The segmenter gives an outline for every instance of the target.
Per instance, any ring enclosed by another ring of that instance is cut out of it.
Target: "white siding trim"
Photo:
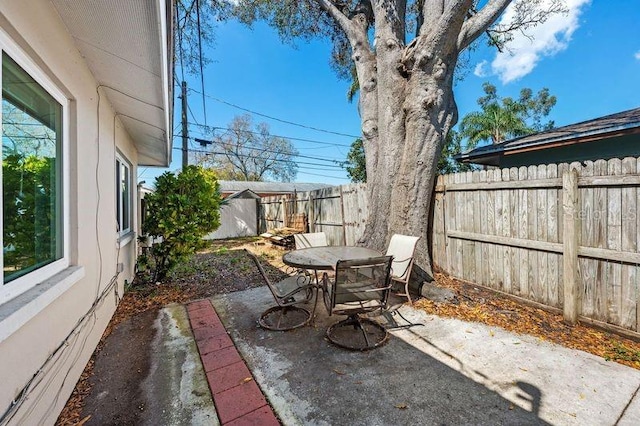
[[[63,257],[12,281],[8,285],[0,284],[0,307],[9,300],[47,280],[69,266],[70,248],[70,208],[69,204],[70,190],[70,170],[69,163],[70,157],[69,153],[70,147],[70,106],[69,101],[62,91],[54,84],[49,76],[36,65],[35,61],[24,52],[25,51],[0,27],[0,54],[3,50],[56,100],[62,107],[62,177],[62,217],[63,228],[62,232],[63,244]],[[0,324],[2,320],[0,316]]]
[[[85,267],[73,266],[67,268],[45,281],[21,294],[8,302],[0,305],[0,343],[10,336],[54,301],[85,276]]]

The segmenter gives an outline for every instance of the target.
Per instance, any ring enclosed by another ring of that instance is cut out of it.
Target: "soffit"
[[[166,0],[51,0],[101,88],[101,92],[107,97],[133,140],[139,153],[139,165],[167,166],[170,161],[172,103],[171,80],[171,33],[170,17],[166,17]]]

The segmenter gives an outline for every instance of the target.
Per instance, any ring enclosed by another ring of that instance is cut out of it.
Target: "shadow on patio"
[[[213,298],[213,304],[237,347],[272,406],[284,424],[546,424],[537,416],[543,391],[527,382],[491,384],[512,392],[519,398],[524,409],[508,400],[484,384],[488,379],[476,381],[422,350],[416,339],[455,363],[462,372],[470,368],[452,354],[434,347],[418,327],[397,332],[383,348],[364,353],[349,352],[330,345],[324,338],[326,327],[340,317],[328,317],[323,307],[318,307],[315,325],[283,333],[266,331],[256,326],[256,319],[262,311],[274,303],[266,288],[259,288]],[[479,372],[469,370],[470,375],[482,376]]]

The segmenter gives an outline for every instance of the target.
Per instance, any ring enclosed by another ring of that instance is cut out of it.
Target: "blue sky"
[[[546,86],[559,99],[549,118],[560,126],[640,106],[640,15],[637,1],[622,0],[610,1],[566,0],[570,11],[568,15],[556,17],[529,32],[535,39],[517,37],[512,41],[510,52],[502,54],[482,44],[468,55],[469,67],[465,78],[456,84],[455,91],[460,117],[477,109],[476,99],[482,95],[482,83],[487,81],[497,86],[499,96],[517,96],[521,88],[528,87],[536,91]],[[217,25],[215,45],[207,49],[206,54],[213,60],[205,67],[206,122],[209,126],[226,127],[234,117],[246,112],[222,102],[226,102],[265,115],[309,127],[356,136],[360,134],[360,123],[356,102],[350,104],[346,98],[349,82],[338,79],[329,66],[330,44],[325,40],[298,41],[295,47],[282,43],[275,31],[263,24],[257,24],[251,29],[232,21]],[[254,121],[268,123],[272,134],[316,141],[321,143],[292,140],[300,154],[330,160],[343,161],[354,138],[305,128],[254,115]],[[345,172],[326,161],[298,159],[312,164],[299,167],[297,182],[349,183]],[[185,76],[189,87],[190,123],[205,124],[202,90],[199,76]],[[139,179],[149,183],[164,169],[140,168]],[[179,169],[181,162],[180,151],[174,151],[170,171]],[[192,124],[189,128],[191,137],[202,137],[198,126]],[[179,113],[173,127],[179,135]],[[180,137],[175,137],[174,146],[181,146]],[[176,98],[175,106],[178,113],[181,101]],[[181,79],[179,68],[175,75]]]

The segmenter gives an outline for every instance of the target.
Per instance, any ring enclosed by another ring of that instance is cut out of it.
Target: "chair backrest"
[[[245,249],[245,251],[252,259],[256,265],[258,269],[260,274],[267,285],[273,296],[278,301],[281,297],[278,292],[272,281],[270,280],[263,267],[258,259],[256,255]]]
[[[392,269],[391,274],[394,279],[404,282],[408,281],[412,268],[414,255],[417,243],[420,237],[409,236],[398,234],[394,234],[391,239],[386,254],[388,256],[393,256]]]
[[[323,247],[328,246],[326,234],[323,232],[318,232],[314,233],[306,233],[294,234],[295,247],[298,249],[314,247]]]
[[[275,284],[271,281],[256,255],[245,249],[245,251],[252,259],[258,268],[259,272],[269,289],[277,304],[283,306],[292,304],[296,301],[291,298],[294,294],[305,290],[313,286],[308,282],[308,278],[302,275],[289,277]],[[282,291],[277,286],[282,283]]]
[[[391,286],[390,284],[391,256],[382,256],[374,258],[353,260],[338,261],[336,265],[335,279],[331,288],[328,307],[331,312],[367,312],[386,307]]]

